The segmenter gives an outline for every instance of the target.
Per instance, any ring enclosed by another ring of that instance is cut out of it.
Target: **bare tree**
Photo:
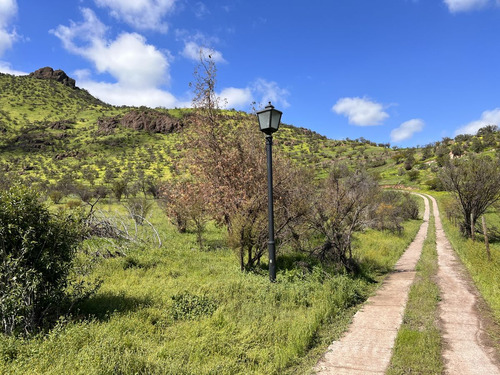
[[[500,196],[500,165],[498,160],[493,160],[487,156],[479,157],[471,154],[467,159],[456,159],[445,164],[440,175],[441,180],[448,190],[452,192],[462,212],[462,219],[461,228],[463,233],[468,237],[472,237],[475,225],[478,218],[485,213],[490,206],[499,200]]]
[[[378,186],[375,180],[363,171],[350,172],[345,165],[339,165],[334,167],[322,187],[318,192],[309,221],[310,227],[323,238],[323,244],[314,251],[321,260],[327,260],[342,264],[348,271],[355,271],[355,266],[352,260],[352,241],[355,233],[369,226],[372,211],[376,208],[375,197],[378,192]]]

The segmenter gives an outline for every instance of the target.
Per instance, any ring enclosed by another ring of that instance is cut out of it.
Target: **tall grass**
[[[354,310],[377,287],[376,278],[397,258],[414,236],[419,226],[418,221],[408,222],[403,236],[386,233],[378,237],[371,231],[361,235],[358,244],[357,256],[370,264],[364,276],[358,277],[335,273],[304,256],[279,254],[277,283],[270,284],[265,270],[249,273],[240,273],[236,255],[224,247],[222,231],[214,226],[209,227],[206,242],[212,251],[199,251],[194,233],[178,234],[158,211],[150,219],[158,228],[164,244],[161,249],[154,243],[139,244],[123,248],[124,256],[100,260],[89,278],[100,278],[104,281],[98,293],[85,303],[81,304],[72,316],[62,318],[59,324],[49,332],[30,338],[0,337],[0,374],[258,374],[307,373],[330,341],[345,329]],[[115,247],[104,241],[90,240],[84,245],[90,259],[97,250],[102,254],[115,251]],[[296,260],[309,263],[308,270],[297,267]],[[377,247],[380,251],[373,251],[368,247]]]

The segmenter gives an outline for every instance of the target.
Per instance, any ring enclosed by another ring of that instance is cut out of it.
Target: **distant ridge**
[[[35,78],[39,79],[43,79],[54,80],[63,84],[64,85],[74,89],[76,86],[76,81],[68,76],[63,70],[55,70],[50,67],[43,67],[29,74],[29,76]]]

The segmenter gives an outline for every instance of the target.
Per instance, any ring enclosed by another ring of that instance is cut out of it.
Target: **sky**
[[[297,0],[66,0],[0,0],[0,72],[18,75],[27,74],[45,66],[63,70],[76,80],[76,84],[109,104],[174,108],[190,106],[193,94],[189,87],[200,53],[211,56],[217,66],[217,92],[226,107],[251,112],[253,101],[258,109],[269,102],[282,111],[284,123],[311,129],[332,139],[361,138],[402,147],[419,146],[464,133],[474,134],[483,125],[500,125],[500,0],[311,0],[305,3]]]

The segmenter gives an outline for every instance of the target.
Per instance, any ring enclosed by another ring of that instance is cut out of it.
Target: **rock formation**
[[[75,87],[75,80],[69,77],[64,71],[60,70],[54,70],[50,67],[45,67],[39,69],[34,72],[30,73],[29,76],[39,79],[45,79],[54,80],[74,89]]]

